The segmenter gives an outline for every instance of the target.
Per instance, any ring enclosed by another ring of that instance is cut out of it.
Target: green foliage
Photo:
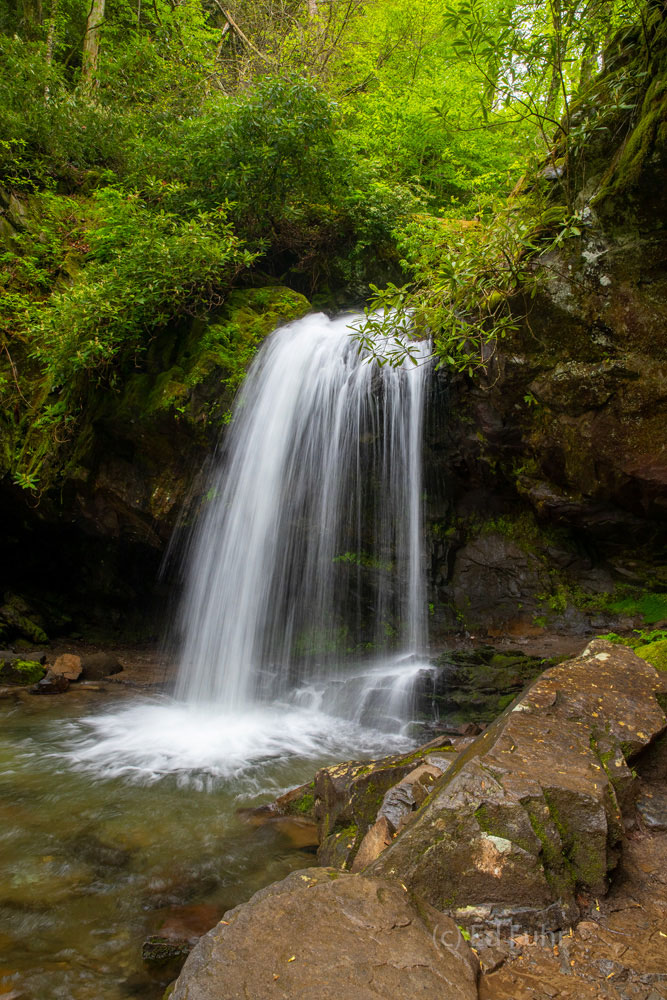
[[[80,279],[70,288],[54,295],[43,311],[35,332],[34,356],[41,361],[53,387],[60,387],[78,373],[105,370],[121,350],[139,354],[146,346],[150,331],[167,323],[173,316],[196,313],[213,305],[235,274],[252,263],[254,256],[246,251],[227,220],[225,205],[216,212],[201,212],[186,221],[162,210],[150,210],[137,195],[127,195],[111,187],[96,195],[97,223],[89,235],[88,263]]]
[[[650,625],[667,618],[667,593],[639,593],[613,600],[609,605],[609,610],[615,613],[631,615],[641,615],[645,623]]]
[[[382,0],[320,4],[318,14],[287,0],[230,0],[230,5],[155,0],[137,7],[107,4],[94,79],[82,85],[82,48],[90,7],[81,0],[62,0],[48,8],[0,1],[0,70],[4,85],[0,109],[0,392],[11,439],[3,442],[2,465],[24,489],[37,489],[40,464],[72,434],[91,382],[121,388],[145,360],[147,348],[170,325],[211,312],[240,284],[289,284],[330,304],[371,298],[367,322],[357,334],[360,346],[383,362],[402,363],[411,353],[395,330],[395,310],[432,341],[439,362],[471,375],[487,366],[498,342],[519,322],[512,296],[534,291],[550,251],[580,232],[567,182],[560,185],[562,206],[550,209],[538,183],[528,211],[506,201],[522,172],[547,156],[554,171],[567,177],[580,145],[616,127],[633,103],[649,102],[626,151],[629,177],[663,118],[664,93],[641,77],[632,84],[624,47],[644,45],[651,29],[639,0]],[[240,383],[259,338],[217,322],[202,324],[201,355],[166,396],[170,408],[184,407],[188,390],[221,358],[232,390]],[[594,68],[605,62],[605,101],[591,83]],[[617,32],[613,60],[605,47],[610,31]]]
[[[399,247],[404,253],[403,265],[413,273],[417,283],[399,289],[392,285],[385,290],[373,288],[374,295],[365,322],[355,334],[360,348],[393,364],[402,364],[411,349],[401,338],[394,338],[388,352],[385,347],[388,323],[395,324],[394,313],[404,317],[404,325],[413,325],[419,335],[431,335],[438,368],[445,365],[472,376],[475,372],[488,366],[499,341],[517,329],[522,317],[511,297],[520,289],[524,295],[534,295],[544,274],[539,263],[566,240],[581,234],[578,217],[561,221],[554,232],[554,224],[562,210],[546,219],[506,209],[488,221],[476,223],[450,223],[431,217],[419,218],[408,224],[399,236]]]
[[[58,179],[65,178],[72,185],[85,181],[84,172],[92,168],[120,169],[129,132],[126,120],[109,108],[87,102],[78,93],[71,93],[64,68],[56,64],[50,66],[45,62],[43,47],[16,37],[8,38],[0,35],[0,75],[3,80],[3,95],[0,104],[0,184],[26,190],[53,187]]]

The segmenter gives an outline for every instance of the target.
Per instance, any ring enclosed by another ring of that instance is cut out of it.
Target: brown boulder
[[[354,859],[351,869],[352,873],[360,872],[377,858],[392,841],[392,828],[386,816],[381,816],[368,831],[363,839]]]
[[[123,671],[123,667],[115,654],[104,652],[99,652],[84,657],[82,661],[83,673],[83,679],[88,680],[99,680],[105,677],[116,674]]]
[[[656,697],[663,689],[665,679],[628,649],[595,639],[579,657],[546,671],[531,688],[470,746],[438,782],[422,809],[366,872],[374,876],[395,877],[467,926],[499,918],[524,929],[564,927],[577,918],[576,892],[582,891],[601,896],[608,890],[608,875],[618,862],[624,829],[622,810],[632,806],[634,777],[627,763],[663,731],[667,722]]]
[[[82,672],[82,662],[79,656],[71,654],[63,654],[56,659],[50,669],[54,675],[63,677],[70,681],[74,681],[78,680]]]
[[[427,906],[414,903],[409,893],[393,881],[339,873],[330,869],[306,869],[256,893],[250,901],[226,913],[224,920],[198,942],[188,959],[174,988],[171,1000],[230,1000],[273,997],[289,1000],[410,1000],[417,996],[440,997],[444,1000],[477,1000],[477,963],[454,923]]]

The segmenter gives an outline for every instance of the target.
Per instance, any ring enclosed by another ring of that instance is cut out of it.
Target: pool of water
[[[81,691],[56,698],[25,697],[0,702],[0,995],[33,1000],[121,1000],[128,997],[159,998],[171,974],[150,968],[141,958],[142,942],[166,923],[182,920],[214,923],[225,911],[265,885],[315,861],[314,854],[296,849],[272,827],[251,828],[236,816],[239,807],[262,804],[289,787],[308,781],[319,766],[339,760],[377,756],[409,745],[405,741],[337,720],[316,711],[280,705],[235,717],[186,708],[168,700],[122,698],[110,703],[104,695]]]

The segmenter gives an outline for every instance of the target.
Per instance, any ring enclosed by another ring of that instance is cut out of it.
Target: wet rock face
[[[538,604],[532,596],[549,590],[549,579],[545,567],[535,556],[523,549],[513,541],[495,532],[467,543],[458,553],[451,581],[451,593],[457,606],[466,608],[467,619],[474,622],[484,619],[490,622],[504,622],[519,615],[518,605],[522,605],[520,615],[528,620],[538,612]]]
[[[231,1000],[238,997],[279,997],[283,1000],[378,1000],[413,1000],[415,996],[442,997],[451,1000],[477,1000],[477,963],[454,923],[424,904],[416,904],[399,884],[382,879],[354,876],[320,868],[296,872],[252,897],[250,901],[225,914],[224,920],[200,940],[189,957],[172,993],[172,1000]]]
[[[664,678],[629,650],[597,639],[577,658],[546,671],[518,701],[471,745],[441,778],[417,816],[366,871],[374,876],[395,877],[467,926],[495,918],[510,919],[519,927],[553,929],[569,925],[579,915],[575,896],[582,888],[598,895],[606,893],[608,877],[618,861],[626,816],[633,802],[633,776],[627,764],[665,728],[667,721],[656,697],[664,689]]]
[[[472,649],[444,651],[436,662],[436,670],[421,677],[417,703],[423,712],[430,711],[431,715],[448,726],[456,726],[460,735],[477,735],[480,731],[476,723],[490,724],[525,687],[547,668],[554,665],[560,658],[549,660],[527,655],[517,651],[499,651],[491,646],[479,646]]]
[[[667,24],[661,7],[660,22],[654,20],[649,52],[629,51],[623,57],[635,61],[615,79],[613,70],[599,84],[599,100],[590,103],[595,116],[610,102],[609,80],[630,86],[626,108],[611,128],[593,126],[582,149],[573,144],[568,155],[568,178],[553,178],[552,204],[564,204],[569,197],[580,214],[580,234],[543,258],[543,278],[534,298],[518,294],[512,304],[519,329],[499,344],[486,376],[476,381],[454,378],[447,387],[435,385],[427,441],[428,518],[437,528],[431,543],[432,603],[453,609],[443,623],[450,628],[462,620],[474,629],[544,616],[534,605],[541,595],[550,595],[549,570],[566,586],[596,592],[589,572],[602,567],[609,576],[606,591],[622,581],[644,586],[658,569],[667,534],[667,224],[664,191],[667,168],[664,79],[667,62]],[[525,544],[486,539],[482,522],[523,511],[532,515],[545,538]],[[638,579],[627,581],[615,564],[618,557],[643,563]],[[567,533],[569,542],[549,561],[549,528]],[[485,610],[481,593],[489,597]]]

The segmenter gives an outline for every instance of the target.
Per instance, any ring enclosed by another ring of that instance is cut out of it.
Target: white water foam
[[[257,707],[241,714],[161,699],[136,703],[130,707],[89,716],[68,724],[66,751],[56,754],[75,769],[94,773],[100,777],[150,783],[172,775],[187,783],[210,785],[210,780],[234,781],[247,792],[249,783],[255,785],[257,791],[264,790],[263,766],[274,772],[277,764],[297,759],[318,761],[381,755],[406,749],[412,744],[409,740],[328,715],[311,705],[278,704]]]

